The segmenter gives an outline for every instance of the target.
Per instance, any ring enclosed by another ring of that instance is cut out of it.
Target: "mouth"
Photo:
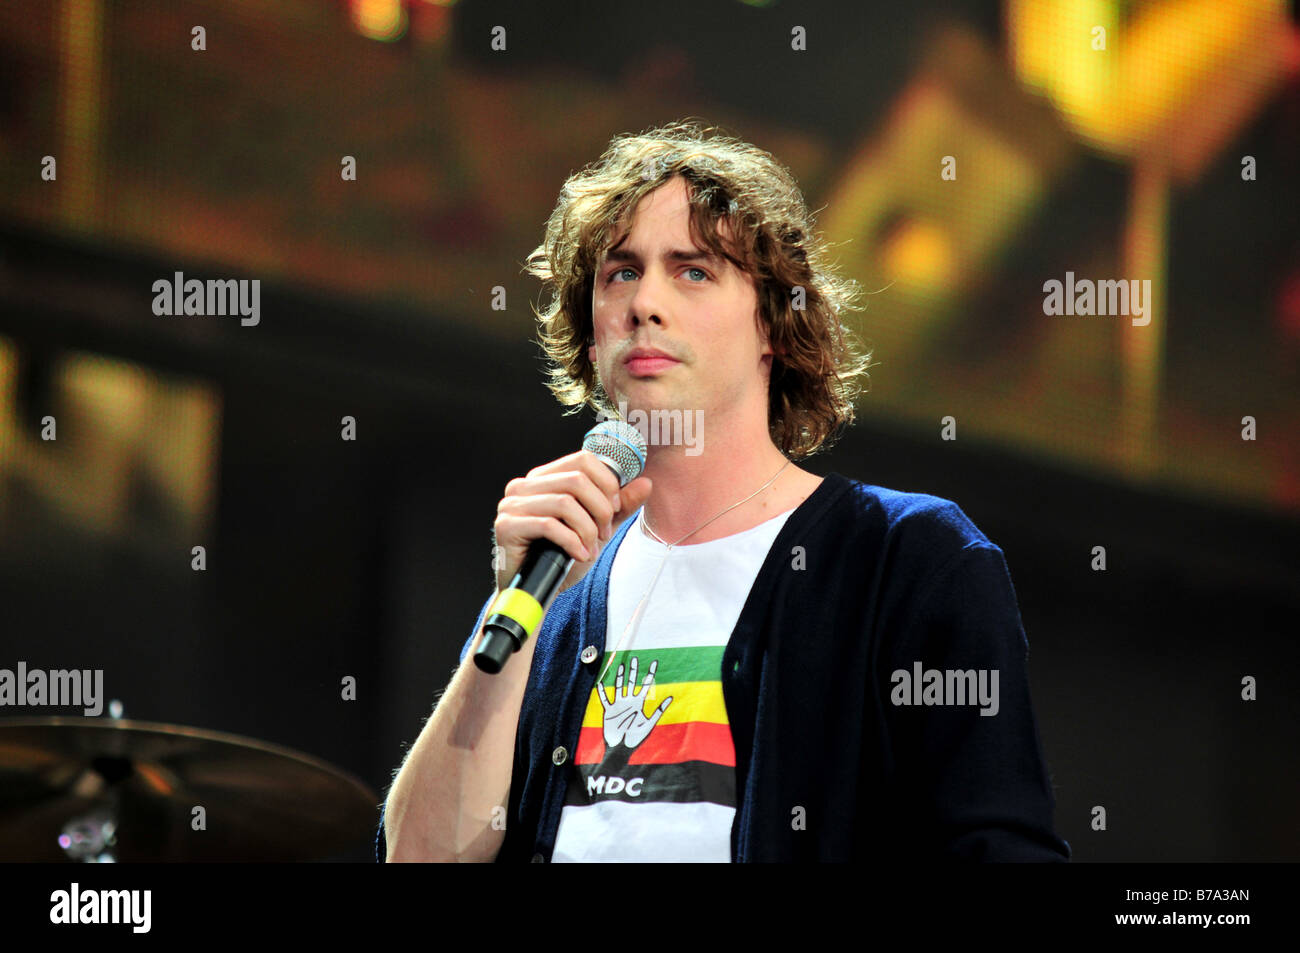
[[[637,377],[646,376],[651,376],[676,365],[681,362],[669,357],[659,355],[655,356],[644,356],[634,357],[625,362],[625,366],[632,375]]]

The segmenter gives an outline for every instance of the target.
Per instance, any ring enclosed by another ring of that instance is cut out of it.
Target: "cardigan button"
[[[589,645],[583,649],[580,656],[581,661],[585,664],[589,664],[597,659],[598,651],[594,645]]]
[[[541,853],[536,853],[532,856],[531,861],[533,863],[544,863],[545,859]]]
[[[557,746],[552,753],[552,761],[556,766],[563,764],[567,758],[568,754],[567,750],[562,746]]]

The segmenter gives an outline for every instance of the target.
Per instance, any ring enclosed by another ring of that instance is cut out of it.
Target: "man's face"
[[[633,213],[631,231],[617,237],[598,265],[593,288],[594,346],[588,349],[603,386],[616,408],[624,400],[629,409],[661,409],[702,410],[716,419],[731,420],[737,409],[757,408],[766,425],[768,379],[771,349],[758,324],[757,295],[753,279],[724,259],[711,259],[690,240],[687,183],[677,176],[642,200]],[[676,360],[626,360],[634,349],[656,348]]]

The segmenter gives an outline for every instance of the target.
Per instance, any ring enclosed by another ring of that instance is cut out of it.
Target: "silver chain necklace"
[[[619,651],[621,651],[630,629],[638,623],[643,608],[660,575],[669,555],[675,547],[733,509],[752,499],[771,486],[791,462],[789,458],[774,475],[755,492],[728,507],[673,543],[667,543],[650,528],[644,514],[644,507],[641,511],[639,521],[646,532],[653,538],[667,547],[649,586],[634,610],[619,640],[618,646],[609,656],[609,660],[597,681],[597,687],[603,692],[603,680]]]
[[[650,536],[665,546],[670,550],[677,545],[715,521],[726,513],[756,496],[771,485],[791,462],[787,459],[781,468],[762,486],[751,495],[733,504],[673,543],[668,543],[656,534],[649,526],[643,508],[640,515],[640,521],[643,527]]]

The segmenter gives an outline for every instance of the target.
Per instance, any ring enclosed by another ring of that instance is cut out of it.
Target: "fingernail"
[[[620,510],[622,505],[621,502],[621,493],[616,493],[613,498],[614,506],[616,510]]]

